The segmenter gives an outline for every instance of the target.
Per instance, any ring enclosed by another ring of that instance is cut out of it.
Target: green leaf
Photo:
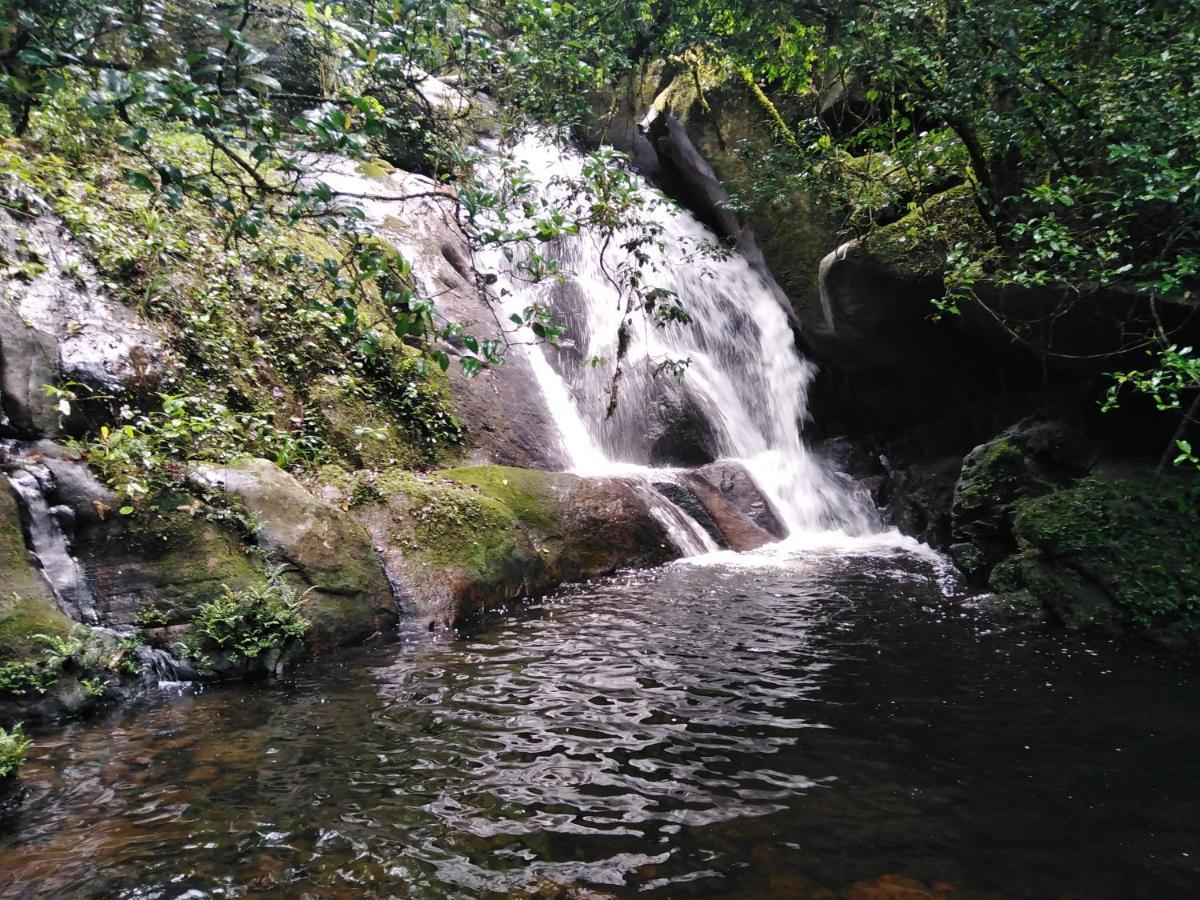
[[[157,191],[157,185],[152,179],[143,173],[135,170],[125,170],[122,174],[122,179],[132,186],[141,190],[153,192]]]

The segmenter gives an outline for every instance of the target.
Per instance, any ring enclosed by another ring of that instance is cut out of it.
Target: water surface
[[[809,549],[768,565],[761,557],[674,566],[574,588],[455,639],[414,635],[398,646],[370,648],[307,667],[293,679],[245,687],[163,690],[130,707],[50,733],[39,741],[24,774],[31,796],[22,814],[0,826],[0,897],[392,896],[847,897],[1186,898],[1200,895],[1200,682],[1196,666],[1170,655],[1037,629],[1013,630],[947,595],[944,575],[926,558],[901,551],[823,552]]]

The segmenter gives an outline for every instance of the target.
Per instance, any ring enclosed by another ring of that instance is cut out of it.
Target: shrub
[[[267,652],[284,649],[289,643],[303,636],[311,624],[299,614],[301,599],[276,579],[267,585],[235,591],[225,587],[220,597],[200,607],[192,624],[192,631],[183,647],[185,655],[195,661],[203,662],[208,652],[216,650],[236,661],[254,661]]]
[[[0,781],[16,773],[23,761],[27,750],[31,742],[24,734],[19,724],[9,732],[0,727]]]

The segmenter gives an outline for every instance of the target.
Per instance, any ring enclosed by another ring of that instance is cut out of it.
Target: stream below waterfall
[[[834,547],[784,545],[741,556],[720,554],[568,589],[459,636],[424,634],[315,663],[288,679],[230,688],[165,687],[132,705],[39,737],[23,775],[29,793],[24,809],[0,826],[0,897],[477,897],[484,896],[1185,898],[1200,890],[1200,777],[1200,670],[1178,657],[1037,628],[1016,630],[953,597],[954,585],[932,555],[862,538]]]

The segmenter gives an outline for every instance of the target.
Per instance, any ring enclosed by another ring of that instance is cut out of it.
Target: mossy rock
[[[424,474],[394,470],[382,473],[330,473],[326,483],[368,529],[380,549],[393,582],[402,586],[413,612],[433,623],[460,624],[488,609],[544,592],[561,583],[594,577],[624,566],[655,565],[679,554],[634,487],[622,479],[586,479],[574,475],[500,466],[477,466]]]
[[[1088,477],[1071,486],[1018,502],[1013,528],[1020,551],[996,567],[989,581],[1003,603],[1024,591],[1066,626],[1114,631],[1130,630],[1166,639],[1195,641],[1200,635],[1200,479],[1190,474],[1171,473],[1163,476]]]
[[[264,561],[236,535],[189,512],[163,510],[138,522],[119,523],[94,535],[79,548],[81,559],[96,585],[101,615],[109,624],[126,625],[143,622],[159,625],[182,625],[189,622],[200,605],[220,597],[225,586],[237,591],[266,584]]]
[[[1016,549],[1012,529],[1016,506],[1021,500],[1042,495],[1086,472],[1092,448],[1082,432],[1066,421],[1044,416],[1031,416],[1007,429],[995,438],[974,448],[965,458],[955,486],[951,511],[951,554],[964,572],[982,583],[994,565]]]
[[[948,249],[959,243],[965,243],[977,253],[985,253],[993,244],[993,239],[976,205],[971,186],[959,185],[931,197],[920,206],[896,221],[873,231],[862,242],[862,249],[874,264],[901,280],[912,282],[940,281],[946,270]]]
[[[308,641],[318,649],[357,642],[380,630],[388,630],[395,624],[397,613],[393,591],[365,529],[342,511],[326,504],[308,492],[303,485],[268,460],[248,459],[222,466],[196,466],[191,477],[203,487],[221,490],[239,499],[253,520],[254,539],[272,564],[285,567],[296,588],[305,595],[304,614],[313,624]]]
[[[18,506],[6,480],[0,474],[0,662],[16,660],[36,652],[36,642],[32,640],[33,635],[42,634],[61,636],[68,633],[72,624],[59,608],[44,580],[33,566],[25,543]]]

